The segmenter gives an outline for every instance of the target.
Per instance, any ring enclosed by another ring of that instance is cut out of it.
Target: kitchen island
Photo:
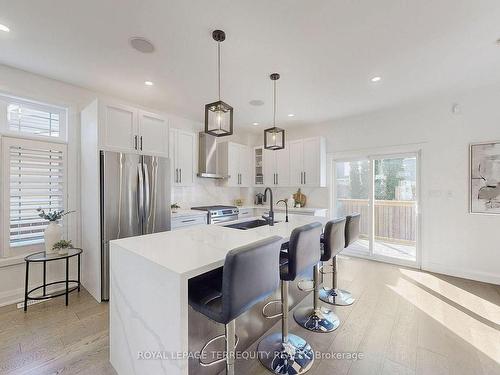
[[[174,232],[165,232],[111,241],[110,252],[111,279],[110,314],[110,361],[119,375],[138,374],[153,374],[184,375],[196,373],[196,367],[189,364],[198,362],[186,355],[197,349],[189,342],[194,330],[189,327],[193,312],[188,306],[188,279],[223,266],[226,254],[233,249],[273,235],[281,236],[286,243],[294,228],[313,222],[326,223],[327,218],[298,215],[290,215],[289,222],[285,222],[284,214],[277,214],[275,218],[276,222],[274,226],[264,226],[247,230],[242,230],[216,225],[197,226],[178,230]],[[237,348],[243,350],[254,340],[265,332],[264,317],[257,317],[255,311],[253,316],[241,320],[248,323],[242,334],[246,340]],[[204,318],[201,325],[214,327],[215,323]],[[206,342],[212,336],[207,336],[202,338]],[[247,218],[246,221],[258,218]]]

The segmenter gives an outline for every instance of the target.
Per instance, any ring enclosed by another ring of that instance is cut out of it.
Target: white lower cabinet
[[[254,213],[254,209],[252,208],[239,208],[239,212],[238,219],[243,219],[247,217],[251,217],[255,216]]]
[[[174,230],[191,226],[200,225],[206,225],[207,223],[207,217],[205,216],[185,216],[183,217],[173,217],[171,223],[171,229]]]

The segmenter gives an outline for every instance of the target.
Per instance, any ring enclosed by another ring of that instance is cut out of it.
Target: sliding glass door
[[[359,242],[347,250],[348,253],[393,263],[416,266],[418,258],[418,154],[399,154],[397,155],[371,156],[362,159],[340,160],[334,162],[334,201],[335,216],[339,217],[358,212],[361,214],[361,237]]]

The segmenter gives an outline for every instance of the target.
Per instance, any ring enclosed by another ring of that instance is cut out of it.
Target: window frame
[[[10,247],[10,159],[9,155],[11,146],[16,146],[42,148],[48,147],[62,152],[63,174],[63,188],[62,203],[63,209],[67,209],[68,199],[68,149],[67,145],[60,142],[55,142],[47,140],[0,136],[0,151],[2,158],[0,168],[0,189],[2,208],[0,211],[0,225],[2,236],[2,240],[0,244],[0,258],[10,258],[22,256],[32,252],[45,250],[44,243],[33,244],[29,245]],[[63,233],[67,238],[68,232],[68,224],[63,220]],[[42,137],[45,138],[57,138],[55,137]]]
[[[47,142],[62,143],[67,143],[68,137],[68,133],[67,129],[68,125],[68,109],[57,105],[53,105],[33,100],[25,99],[14,96],[2,94],[0,92],[0,134],[8,137],[25,139],[42,140]],[[33,134],[11,130],[8,123],[8,113],[7,109],[10,104],[15,104],[27,106],[36,110],[50,112],[59,114],[59,137]]]

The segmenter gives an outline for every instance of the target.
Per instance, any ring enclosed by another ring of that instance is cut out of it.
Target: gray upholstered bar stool
[[[234,375],[235,351],[238,341],[235,337],[235,319],[250,309],[257,303],[263,301],[275,292],[279,285],[280,278],[279,271],[279,255],[281,243],[281,237],[274,236],[233,250],[226,255],[224,267],[195,278],[189,280],[189,303],[194,309],[212,320],[225,325],[225,334],[216,337],[207,342],[201,351],[200,362],[202,366],[211,366],[219,363],[226,362],[226,374]],[[226,357],[208,362],[203,361],[206,357],[205,351],[210,344],[222,338],[226,340]]]
[[[321,287],[320,270],[320,262],[318,262],[313,269],[313,306],[305,306],[298,308],[294,311],[294,317],[297,323],[308,330],[315,332],[331,332],[338,328],[340,324],[339,317],[330,310],[323,309],[320,305],[321,304],[319,296]],[[330,238],[329,232],[334,228],[342,230],[342,240],[343,238],[343,231],[345,219],[329,221],[325,227],[325,234],[327,238]],[[331,247],[329,246],[321,246],[320,242],[317,238],[316,246],[320,247],[321,255],[319,261],[324,262],[328,261],[332,258]],[[343,248],[343,240],[340,247]]]
[[[312,223],[294,229],[290,236],[288,250],[285,261],[280,266],[282,314],[276,315],[282,318],[282,328],[281,333],[275,333],[264,338],[258,345],[258,353],[260,361],[266,368],[276,374],[290,375],[295,374],[304,374],[312,367],[314,360],[314,352],[310,345],[301,337],[288,333],[288,315],[289,311],[288,296],[289,282],[295,280],[297,276],[309,271],[320,260],[320,249],[318,239],[321,233],[321,223]]]
[[[325,249],[330,247],[333,259],[332,260],[332,284],[330,289],[322,289],[320,293],[320,298],[323,302],[334,305],[345,306],[353,304],[355,299],[350,292],[338,288],[338,280],[337,255],[339,253],[353,243],[358,240],[359,236],[360,216],[359,212],[346,217],[345,221],[345,225],[336,225],[332,222],[327,223],[324,234],[323,243]]]

